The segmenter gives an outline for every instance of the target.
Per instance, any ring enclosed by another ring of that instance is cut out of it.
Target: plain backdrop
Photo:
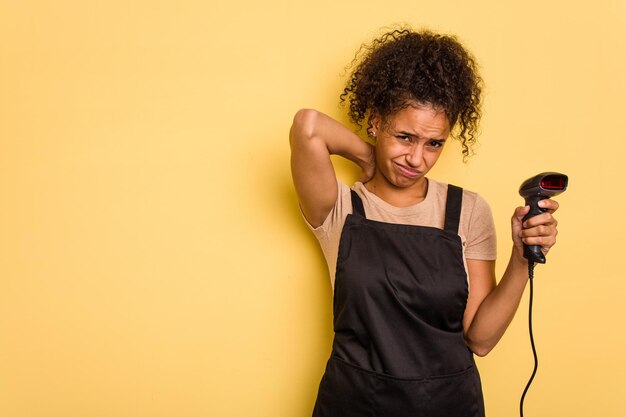
[[[68,1],[0,1],[0,415],[4,417],[294,417],[309,416],[332,341],[331,291],[323,256],[301,218],[290,178],[288,132],[293,115],[301,107],[313,107],[346,121],[337,99],[345,80],[345,68],[360,45],[380,33],[380,28],[400,22],[456,35],[477,56],[485,82],[484,115],[478,153],[464,165],[458,143],[450,142],[431,176],[481,193],[491,204],[498,232],[498,273],[502,272],[510,251],[509,217],[522,200],[516,191],[523,180],[542,171],[562,171],[570,176],[570,189],[559,198],[559,238],[545,265],[536,269],[535,334],[541,367],[526,400],[526,417],[618,417],[626,414],[625,355],[626,283],[624,276],[624,98],[626,94],[626,2],[622,1],[383,1]],[[480,360],[488,416],[517,417],[519,398],[533,367],[526,324],[527,296],[508,332],[490,356]],[[356,167],[338,160],[338,176],[347,183],[357,179]]]

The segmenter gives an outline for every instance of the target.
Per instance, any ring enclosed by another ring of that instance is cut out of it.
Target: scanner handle
[[[530,218],[543,213],[547,211],[547,209],[543,209],[538,206],[538,202],[549,197],[545,196],[538,195],[534,195],[525,199],[525,203],[530,206],[530,211],[524,216],[523,221],[525,221]],[[530,261],[542,264],[546,264],[546,258],[541,250],[541,246],[537,245],[528,245],[524,244],[524,257]]]

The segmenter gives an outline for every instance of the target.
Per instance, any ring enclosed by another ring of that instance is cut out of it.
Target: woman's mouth
[[[402,175],[409,178],[415,178],[417,177],[422,173],[419,171],[409,167],[392,161],[396,168],[401,174]]]

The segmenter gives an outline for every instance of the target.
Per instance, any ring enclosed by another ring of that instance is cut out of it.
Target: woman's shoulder
[[[448,190],[450,186],[455,186],[462,189],[462,199],[463,206],[473,206],[478,201],[485,202],[485,200],[481,197],[479,193],[456,184],[452,184],[429,178],[428,180],[429,188],[426,200],[431,200],[438,205],[445,205],[446,199],[447,201]]]
[[[445,202],[447,198],[447,193],[450,185],[455,186],[463,189],[462,197],[463,199],[463,205],[472,207],[477,204],[482,205],[488,205],[487,201],[477,192],[466,188],[459,185],[446,183],[433,179],[429,179],[429,193],[431,186],[434,193],[437,197],[441,201]]]
[[[492,222],[492,214],[491,209],[487,201],[477,192],[457,185],[458,187],[462,188],[461,221],[461,225],[466,228],[478,226],[482,228],[484,224],[488,224]],[[434,206],[445,211],[448,189],[450,185],[456,185],[442,182],[435,180],[429,179],[429,187],[432,187],[433,194]]]
[[[463,188],[461,212],[459,228],[459,234],[463,242],[465,254],[466,258],[475,259],[492,260],[496,258],[496,242],[495,227],[491,210],[486,200],[477,192]],[[445,205],[449,184],[431,180],[428,184],[432,184],[433,188],[437,194],[440,205]]]

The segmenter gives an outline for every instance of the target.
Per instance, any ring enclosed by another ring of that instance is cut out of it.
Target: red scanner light
[[[552,175],[553,176],[548,176],[544,178],[541,182],[541,187],[547,190],[564,190],[566,186],[564,177],[560,176]]]

